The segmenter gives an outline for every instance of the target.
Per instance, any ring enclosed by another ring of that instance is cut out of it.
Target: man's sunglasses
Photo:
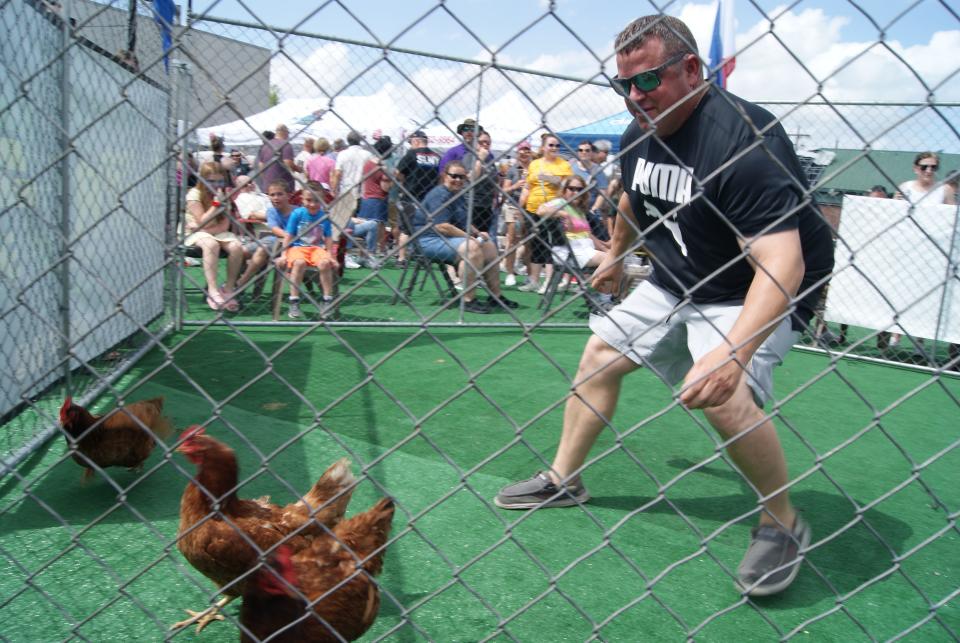
[[[465,180],[467,176],[466,174],[463,174],[446,172],[446,175],[452,179],[457,180]]]
[[[934,172],[938,171],[939,167],[939,164],[916,164],[922,171],[928,170]]]
[[[624,78],[614,77],[610,79],[610,83],[614,90],[625,97],[629,97],[632,85],[640,91],[645,93],[652,91],[661,85],[661,75],[665,69],[683,59],[690,52],[683,52],[674,56],[656,68],[639,73],[629,78]]]

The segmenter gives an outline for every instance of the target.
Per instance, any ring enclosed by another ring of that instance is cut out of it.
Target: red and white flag
[[[735,57],[734,0],[718,0],[716,17],[714,26],[709,54],[709,60],[713,81],[723,88],[727,87],[727,79],[734,70],[736,61]]]

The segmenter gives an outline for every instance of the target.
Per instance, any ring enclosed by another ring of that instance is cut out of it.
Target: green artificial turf
[[[236,448],[241,467],[241,495],[289,502],[337,458],[349,456],[362,479],[349,512],[361,511],[386,492],[397,500],[398,511],[381,581],[384,592],[380,616],[364,640],[507,641],[651,640],[766,641],[792,633],[817,641],[886,639],[915,626],[907,640],[940,641],[960,633],[960,613],[954,597],[960,584],[960,541],[954,525],[960,499],[960,382],[875,364],[846,362],[794,351],[776,373],[778,426],[794,479],[793,500],[814,528],[814,546],[795,584],[782,597],[743,601],[730,582],[755,522],[756,497],[717,453],[715,438],[700,415],[674,406],[670,389],[644,370],[627,378],[613,428],[600,439],[584,479],[594,499],[584,508],[511,513],[492,506],[499,487],[530,475],[551,459],[557,441],[561,411],[587,333],[586,329],[453,328],[237,328],[187,326],[140,362],[118,385],[131,398],[163,394],[176,427],[208,422],[209,433]],[[198,637],[191,630],[169,635],[165,627],[213,598],[214,585],[187,565],[175,546],[179,499],[193,466],[180,455],[157,450],[141,475],[114,468],[84,486],[60,436],[28,459],[0,485],[0,550],[7,571],[0,580],[0,637],[12,641],[94,640],[238,640],[234,623],[214,623]],[[189,296],[191,317],[202,320],[197,297]],[[389,315],[386,304],[365,311],[367,317]],[[236,620],[239,600],[226,610]]]

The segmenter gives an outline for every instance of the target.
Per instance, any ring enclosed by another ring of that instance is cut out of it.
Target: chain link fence
[[[509,235],[504,209],[518,198],[504,183],[524,146],[551,132],[572,160],[584,142],[610,141],[611,153],[597,162],[609,179],[619,179],[619,137],[629,119],[609,85],[613,61],[585,45],[574,22],[552,3],[510,39],[541,37],[547,25],[594,63],[596,73],[568,76],[509,64],[509,56],[478,36],[471,13],[450,2],[433,3],[388,41],[348,3],[328,2],[309,8],[292,29],[238,1],[230,14],[182,6],[165,54],[150,3],[8,0],[0,5],[0,20],[10,37],[0,42],[1,230],[3,234],[0,403],[4,476],[0,553],[13,571],[0,598],[3,640],[153,640],[187,635],[167,629],[185,596],[212,604],[215,589],[176,552],[178,496],[193,473],[167,443],[139,475],[109,468],[80,488],[71,450],[58,441],[57,410],[65,395],[101,410],[142,397],[164,395],[175,425],[205,424],[239,453],[241,495],[297,498],[328,464],[347,455],[361,479],[354,504],[390,494],[399,505],[380,583],[383,604],[369,640],[571,640],[836,638],[942,640],[959,635],[957,541],[960,303],[956,293],[960,222],[957,206],[867,196],[879,184],[893,196],[923,148],[937,151],[944,186],[960,171],[960,104],[935,99],[943,88],[900,61],[932,91],[926,102],[763,101],[794,141],[814,197],[835,231],[836,266],[822,310],[785,364],[771,413],[792,464],[790,490],[817,530],[794,597],[780,603],[725,594],[759,503],[708,425],[676,402],[676,392],[649,374],[626,397],[587,467],[606,494],[561,516],[506,515],[489,500],[505,481],[549,464],[590,316],[605,304],[582,275],[525,293],[501,286],[521,307],[483,316],[470,313],[456,283],[466,276],[419,258],[400,232],[411,186],[393,183],[385,229],[368,249],[351,224],[336,223],[366,267],[342,271],[328,304],[319,287],[302,289],[305,318],[287,318],[291,275],[274,265],[276,246],[237,206],[225,213],[245,245],[239,275],[261,251],[270,258],[239,287],[240,311],[211,310],[205,266],[186,244],[185,203],[204,161],[246,159],[255,184],[267,173],[255,160],[268,132],[286,124],[296,152],[307,139],[334,142],[354,130],[373,142],[390,136],[387,164],[392,173],[417,130],[440,152],[463,141],[461,123],[474,118],[492,138],[496,259],[475,269],[496,271],[505,256],[529,243],[536,230]],[[424,32],[476,41],[477,60],[412,49],[404,35]],[[309,30],[326,19],[352,22],[348,37]],[[469,222],[478,217],[483,175],[469,183]],[[203,635],[235,639],[238,616],[228,611],[226,624]],[[618,193],[599,192],[598,214],[612,219]],[[229,257],[214,266],[214,281],[232,280]]]

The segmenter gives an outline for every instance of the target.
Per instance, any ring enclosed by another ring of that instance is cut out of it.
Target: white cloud
[[[829,101],[924,101],[927,93],[917,76],[933,87],[958,70],[956,58],[947,54],[960,48],[960,31],[934,32],[928,44],[905,47],[897,40],[856,42],[842,40],[842,31],[848,22],[846,18],[831,16],[816,8],[797,12],[789,11],[779,14],[772,29],[766,22],[760,22],[739,33],[736,40],[738,51],[736,69],[728,81],[730,90],[750,100],[806,100],[819,91]],[[937,100],[958,100],[960,88],[944,87],[937,94]]]
[[[353,68],[351,64],[349,47],[341,43],[331,42],[312,50],[307,56],[300,56],[290,52],[275,54],[270,67],[270,83],[278,88],[280,95],[283,99],[302,98],[314,98],[326,92],[335,93],[352,77]]]
[[[271,82],[279,87],[283,98],[320,96],[320,89],[306,78],[313,77],[324,89],[348,94],[389,96],[406,122],[398,126],[446,124],[452,126],[476,111],[478,90],[482,92],[480,109],[494,115],[500,130],[534,129],[543,119],[551,129],[561,130],[591,122],[623,109],[622,102],[607,87],[585,86],[536,75],[488,69],[478,81],[479,66],[395,53],[378,63],[382,53],[338,43],[330,43],[294,57],[295,64],[278,55],[271,66]],[[751,101],[801,101],[815,100],[862,102],[925,101],[930,87],[937,101],[960,101],[957,58],[951,54],[960,50],[960,29],[933,32],[926,43],[905,46],[895,40],[843,40],[850,19],[817,9],[789,10],[778,8],[767,13],[777,20],[737,26],[737,65],[729,80],[729,90]],[[858,112],[860,120],[848,125],[832,110],[803,108],[784,120],[788,131],[818,132],[816,145],[843,143],[860,146],[865,141],[909,148],[905,140],[947,137],[949,146],[960,147],[955,135],[926,132],[911,132],[909,138],[894,112]],[[573,48],[541,51],[524,57],[501,52],[497,63],[568,76],[602,80],[597,58],[582,48]],[[709,49],[716,4],[688,2],[679,8],[679,17],[690,26],[704,57]],[[612,49],[612,38],[596,54],[604,58]],[[479,50],[474,60],[488,59],[489,53]],[[342,89],[346,83],[362,72],[362,79]],[[606,62],[607,74],[616,71],[612,61]],[[919,118],[909,126],[918,128]]]

